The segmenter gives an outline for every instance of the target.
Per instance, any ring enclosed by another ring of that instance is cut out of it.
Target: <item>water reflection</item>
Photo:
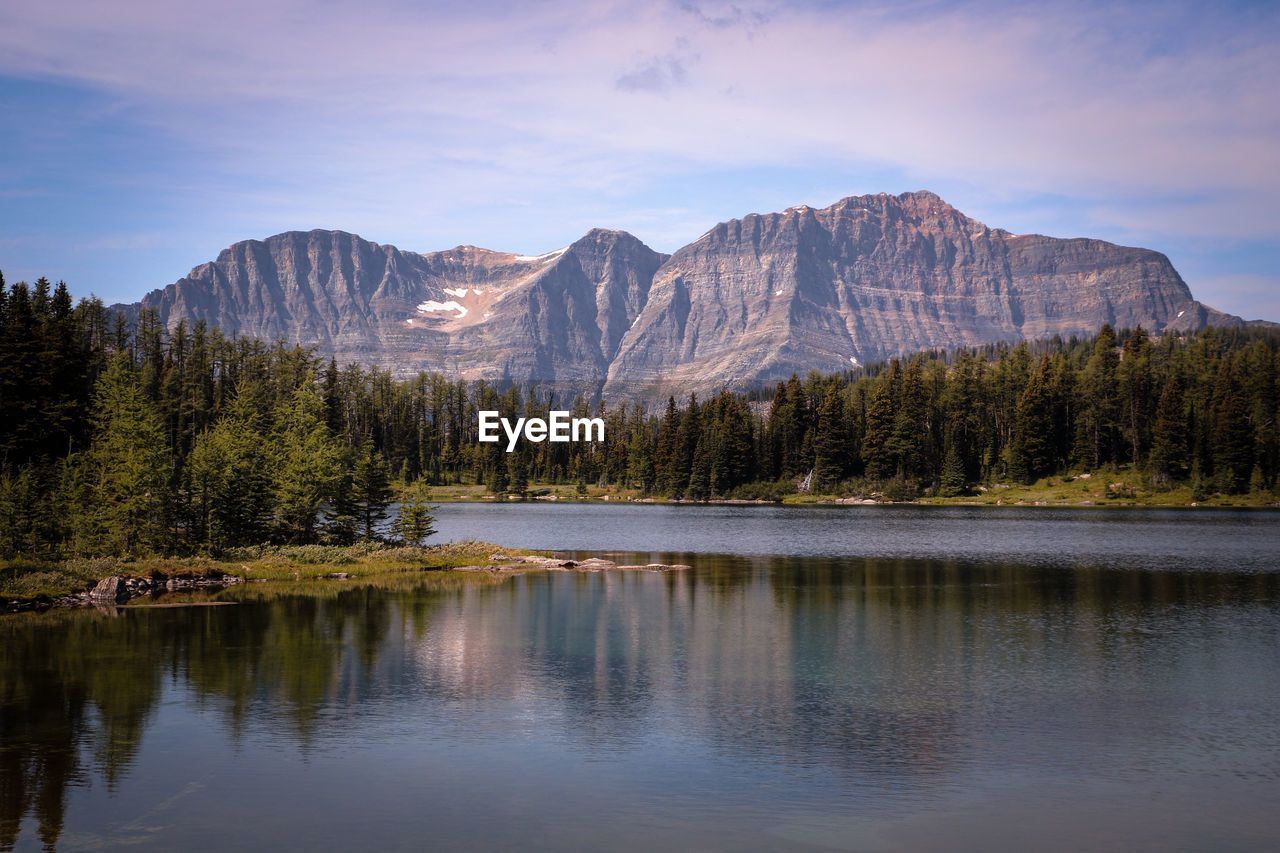
[[[912,809],[988,777],[1142,784],[1146,774],[1228,774],[1273,785],[1280,780],[1280,573],[1130,571],[904,559],[717,558],[677,555],[697,568],[688,573],[535,574],[503,580],[480,576],[362,586],[243,588],[223,593],[241,606],[33,614],[0,620],[0,849],[14,849],[27,829],[50,849],[70,827],[112,823],[112,798],[127,799],[129,783],[165,770],[141,748],[157,721],[200,713],[219,724],[190,754],[230,748],[355,751],[383,743],[427,764],[444,742],[454,764],[498,767],[474,782],[495,795],[516,783],[489,750],[536,753],[550,775],[584,756],[632,769],[620,788],[706,810],[702,822],[736,790],[744,810],[721,818],[742,825],[754,797],[769,794],[771,806],[835,807],[840,797],[893,795]],[[410,783],[411,767],[382,767],[364,797]],[[285,792],[271,806],[305,822],[315,807]],[[177,823],[159,845],[181,846],[183,827]],[[602,833],[618,815],[598,814],[595,819]],[[526,792],[541,811],[558,807]],[[1244,726],[1249,737],[1232,737],[1230,726]]]
[[[902,558],[1009,562],[1032,567],[1089,566],[1160,571],[1183,570],[1275,571],[1280,533],[1280,513],[1271,510],[1191,509],[1147,509],[1040,507],[834,506],[652,505],[619,503],[509,504],[465,502],[440,505],[436,514],[442,536],[455,539],[476,538],[518,548],[645,551],[660,543],[667,550],[699,553],[773,556]]]

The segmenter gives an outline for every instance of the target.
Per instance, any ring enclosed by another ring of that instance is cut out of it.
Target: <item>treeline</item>
[[[484,483],[495,493],[525,495],[533,482],[617,486],[667,498],[761,497],[775,499],[801,488],[823,494],[957,495],[991,480],[1025,480],[1072,471],[1135,466],[1158,488],[1188,480],[1199,493],[1274,490],[1279,460],[1280,332],[1248,328],[1161,336],[1104,327],[1096,337],[926,353],[835,376],[792,377],[771,392],[671,400],[659,415],[638,405],[558,399],[548,388],[453,382],[433,373],[397,381],[388,370],[338,365],[299,347],[226,336],[199,323],[167,332],[149,310],[130,325],[93,299],[73,304],[64,284],[6,285],[0,276],[0,556],[186,553],[268,542],[339,544],[377,535],[396,482],[429,484]],[[522,443],[517,452],[475,440],[480,409],[496,409],[505,417],[546,417],[552,408],[606,419],[604,443]]]
[[[977,483],[1008,479],[1028,483],[1049,475],[1130,465],[1143,470],[1155,488],[1190,479],[1197,490],[1235,493],[1275,488],[1280,445],[1276,428],[1280,355],[1280,334],[1271,329],[1206,330],[1196,335],[1167,334],[1155,343],[1142,328],[1118,334],[1105,325],[1094,339],[990,347],[983,353],[961,351],[948,358],[937,354],[892,361],[873,378],[820,379],[778,386],[764,434],[774,473],[789,475],[810,467],[814,490],[826,491],[847,477],[864,478],[909,495],[929,490],[945,496],[962,494]]]

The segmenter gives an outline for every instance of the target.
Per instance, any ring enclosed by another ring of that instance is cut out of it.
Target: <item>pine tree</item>
[[[1248,398],[1249,417],[1254,433],[1254,456],[1264,489],[1269,489],[1276,484],[1280,466],[1280,354],[1277,350],[1278,341],[1273,341],[1270,346],[1262,339],[1252,341],[1242,355],[1243,390]]]
[[[928,464],[931,454],[931,423],[927,393],[924,384],[923,371],[920,359],[915,358],[910,363],[903,377],[889,448],[898,461],[898,470],[902,476],[914,480],[928,477]]]
[[[366,439],[360,449],[353,475],[353,496],[357,509],[357,516],[361,524],[363,537],[370,540],[374,539],[376,526],[386,515],[392,497],[387,466],[381,454],[376,451],[371,442]]]
[[[1050,414],[1049,455],[1051,470],[1065,469],[1070,459],[1075,432],[1076,403],[1075,377],[1067,354],[1059,352],[1051,360],[1048,388],[1051,410]]]
[[[1190,480],[1191,492],[1191,500],[1196,503],[1206,501],[1209,495],[1205,480],[1201,473],[1198,462],[1193,462],[1191,470]]]
[[[0,440],[0,463],[21,464],[33,456],[33,444],[40,431],[36,427],[39,414],[37,383],[42,379],[37,338],[37,319],[32,309],[30,291],[24,282],[13,285],[3,304],[4,312],[0,316]]]
[[[1214,425],[1212,433],[1212,452],[1215,476],[1220,490],[1230,495],[1246,492],[1254,463],[1253,454],[1253,432],[1248,420],[1248,412],[1229,360],[1223,358],[1214,387]]]
[[[639,488],[643,494],[649,494],[654,491],[657,474],[652,441],[647,427],[642,423],[633,425],[628,447],[627,476],[632,485]]]
[[[323,524],[320,530],[320,542],[325,545],[346,546],[353,545],[359,538],[361,530],[359,515],[360,507],[356,499],[353,468],[356,462],[346,448],[342,448],[339,457],[339,474],[326,499]]]
[[[803,451],[804,438],[808,428],[808,414],[805,404],[805,396],[799,378],[794,373],[786,383],[778,382],[768,420],[766,442],[769,448],[768,473],[771,478],[795,476],[809,469],[809,462]]]
[[[668,496],[674,499],[683,497],[690,484],[697,453],[697,446],[701,439],[701,415],[695,394],[691,396],[689,405],[681,417],[675,440],[675,457],[672,464],[670,478],[672,486]]]
[[[656,479],[656,488],[661,494],[672,496],[681,488],[678,479],[679,433],[681,418],[673,397],[669,397],[665,414],[659,432],[655,461]]]
[[[1173,479],[1181,478],[1186,473],[1187,455],[1187,436],[1183,384],[1180,371],[1175,367],[1161,392],[1157,407],[1155,421],[1152,431],[1152,445],[1149,462],[1153,478],[1159,485],[1166,485]]]
[[[687,496],[693,500],[706,501],[711,497],[711,453],[707,448],[707,443],[700,438],[692,455],[691,469],[687,492]]]
[[[1273,489],[1280,471],[1280,337],[1264,329],[1212,330],[1183,335],[1166,331],[1154,346],[1141,329],[1126,337],[1118,360],[1115,333],[1105,328],[1094,341],[1047,341],[1033,348],[1050,359],[1034,364],[1029,346],[994,345],[948,358],[934,353],[887,365],[876,379],[811,375],[777,384],[767,422],[753,412],[762,395],[720,393],[681,412],[671,398],[664,418],[652,418],[641,408],[595,406],[607,423],[605,444],[540,444],[515,457],[472,441],[477,407],[544,418],[553,401],[511,386],[502,394],[482,383],[452,382],[431,374],[397,383],[386,370],[338,366],[296,346],[223,339],[217,331],[181,324],[167,337],[153,312],[142,312],[135,331],[92,298],[73,307],[65,284],[5,285],[0,278],[0,552],[45,558],[63,554],[211,550],[268,540],[315,541],[318,512],[324,509],[329,541],[350,541],[378,524],[365,518],[358,480],[372,442],[382,467],[377,479],[483,482],[506,470],[510,487],[520,492],[521,472],[559,483],[622,483],[659,494],[723,495],[753,480],[813,472],[820,490],[853,473],[881,479],[886,496],[908,497],[928,479],[950,495],[1009,463],[1023,480],[1078,465],[1147,464],[1156,484],[1192,475],[1196,493]],[[142,455],[160,450],[151,467],[165,476],[140,494],[152,501],[149,511],[131,516],[123,508],[136,494],[110,497],[108,488],[138,447],[109,451],[108,429],[94,395],[120,382],[133,383],[162,426],[158,449],[142,426]],[[318,410],[299,418],[296,396],[324,396]],[[592,407],[579,397],[573,413],[584,417]]]
[[[1094,348],[1082,375],[1080,385],[1081,399],[1080,440],[1081,455],[1088,466],[1095,468],[1115,461],[1115,448],[1120,416],[1120,406],[1116,384],[1116,373],[1119,361],[1115,351],[1116,337],[1110,325],[1104,325],[1095,342]]]
[[[863,454],[867,475],[875,479],[883,479],[893,476],[898,468],[898,458],[892,445],[899,395],[899,361],[895,359],[890,362],[890,370],[879,378],[867,412],[867,424],[863,442]]]
[[[32,437],[34,456],[43,459],[52,459],[65,455],[71,444],[83,438],[86,416],[91,404],[93,387],[88,373],[89,357],[78,331],[69,293],[64,282],[59,282],[47,304],[47,308],[39,319],[39,364],[42,375],[33,378],[38,384],[37,390],[39,426]]]
[[[1001,348],[1001,353],[993,368],[988,374],[988,395],[992,426],[988,450],[992,464],[997,460],[1009,460],[1008,449],[1012,443],[1017,408],[1024,392],[1031,373],[1031,354],[1027,343],[1023,341],[1011,349]]]
[[[304,386],[295,390],[278,412],[278,460],[275,466],[273,483],[280,532],[290,543],[308,543],[314,539],[318,513],[323,502],[333,497],[342,477],[341,447],[330,434],[323,417],[324,410],[322,400],[310,387]]]
[[[50,508],[50,491],[31,466],[25,466],[12,475],[0,470],[0,557],[35,556],[51,552],[49,521],[55,517]]]
[[[175,344],[178,348],[179,360],[165,387],[169,397],[166,401],[176,425],[171,447],[180,464],[191,451],[199,434],[209,423],[212,413],[213,378],[209,335],[206,324],[202,319],[194,324],[189,338],[175,334]]]
[[[346,429],[345,405],[339,384],[340,373],[335,357],[331,357],[330,361],[325,371],[323,388],[324,416],[331,433],[336,436],[344,434]]]
[[[1139,326],[1126,340],[1122,349],[1122,357],[1118,369],[1118,381],[1121,393],[1123,431],[1127,437],[1133,463],[1138,466],[1144,461],[1150,438],[1151,350],[1148,334]]]
[[[940,479],[940,495],[948,497],[958,496],[967,493],[968,487],[958,441],[952,440],[948,444]]]
[[[524,499],[528,493],[528,487],[527,464],[525,458],[525,451],[522,446],[513,457],[510,469],[510,491]]]
[[[1010,457],[1010,475],[1026,483],[1031,483],[1053,469],[1053,420],[1051,388],[1053,381],[1049,357],[1045,354],[1029,380],[1015,412],[1012,444],[1009,449]]]
[[[170,462],[157,412],[142,392],[141,384],[125,352],[117,354],[97,384],[92,442],[80,461],[78,473],[80,508],[75,524],[78,552],[124,556],[155,552],[163,546],[166,533],[165,515]]]
[[[216,551],[229,547],[262,543],[267,539],[274,507],[271,473],[274,464],[258,425],[261,418],[253,407],[257,401],[252,390],[242,386],[242,390],[222,418],[199,436],[188,460],[186,471],[197,520],[195,534],[196,544],[207,543]]]
[[[508,491],[509,481],[509,476],[506,459],[508,455],[505,450],[499,449],[495,454],[486,485],[491,492],[499,499],[504,499]]]
[[[847,444],[847,427],[843,396],[838,386],[833,383],[824,397],[818,413],[814,442],[814,471],[811,489],[815,492],[823,493],[831,491],[843,477],[848,463]]]
[[[943,392],[944,406],[947,422],[946,439],[947,455],[958,458],[961,469],[958,479],[952,471],[951,484],[963,490],[982,473],[979,451],[983,441],[986,401],[982,389],[980,363],[964,350],[958,357]],[[944,472],[948,464],[944,458]]]
[[[428,537],[435,534],[434,518],[431,512],[433,508],[429,503],[429,494],[420,488],[416,487],[409,491],[407,498],[400,506],[397,516],[392,523],[392,531],[393,535],[411,545],[421,547]]]

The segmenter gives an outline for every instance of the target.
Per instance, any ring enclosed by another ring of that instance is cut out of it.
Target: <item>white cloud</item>
[[[1146,7],[1015,5],[816,6],[752,3],[541,3],[433,8],[391,1],[362,4],[232,1],[213,14],[202,4],[149,0],[129,4],[21,2],[0,8],[0,73],[60,79],[110,92],[166,136],[209,152],[209,174],[192,184],[255,222],[373,228],[397,235],[412,221],[434,234],[499,215],[558,221],[580,232],[593,225],[636,229],[661,202],[645,195],[655,183],[725,171],[816,167],[853,175],[897,171],[912,186],[849,186],[826,198],[786,198],[784,205],[829,202],[852,192],[963,185],[985,198],[1049,197],[1078,209],[1076,233],[1111,229],[1150,244],[1180,236],[1276,239],[1280,190],[1280,52],[1274,48],[1280,15]],[[707,205],[653,226],[685,242],[708,228]],[[567,230],[536,245],[492,247],[533,252],[576,236]],[[419,250],[441,245],[427,237]]]
[[[204,5],[138,1],[128,5],[90,3],[21,3],[0,16],[0,65],[12,73],[52,75],[110,88],[126,97],[158,99],[157,119],[214,109],[217,120],[185,129],[252,152],[261,144],[278,145],[288,127],[330,137],[294,139],[305,148],[398,150],[420,132],[433,151],[483,162],[607,160],[609,154],[678,159],[692,163],[758,165],[810,156],[896,162],[919,172],[1011,180],[1036,188],[1078,180],[1097,191],[1120,181],[1135,188],[1248,190],[1280,181],[1279,110],[1274,94],[1280,59],[1266,33],[1193,43],[1176,56],[1142,57],[1144,44],[1113,40],[1098,18],[1046,11],[980,15],[981,7],[900,19],[854,9],[714,9],[646,3],[608,5],[530,4],[510,8],[502,18],[382,3],[373,6],[231,3],[209,16]],[[245,137],[255,125],[273,134],[264,141]],[[508,149],[518,138],[526,156]]]

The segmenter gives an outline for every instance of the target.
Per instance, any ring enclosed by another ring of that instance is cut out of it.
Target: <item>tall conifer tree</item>
[[[96,388],[92,440],[79,465],[78,475],[80,499],[76,523],[76,549],[85,553],[124,556],[156,552],[165,546],[170,460],[158,415],[143,393],[141,384],[124,351],[114,357]]]

